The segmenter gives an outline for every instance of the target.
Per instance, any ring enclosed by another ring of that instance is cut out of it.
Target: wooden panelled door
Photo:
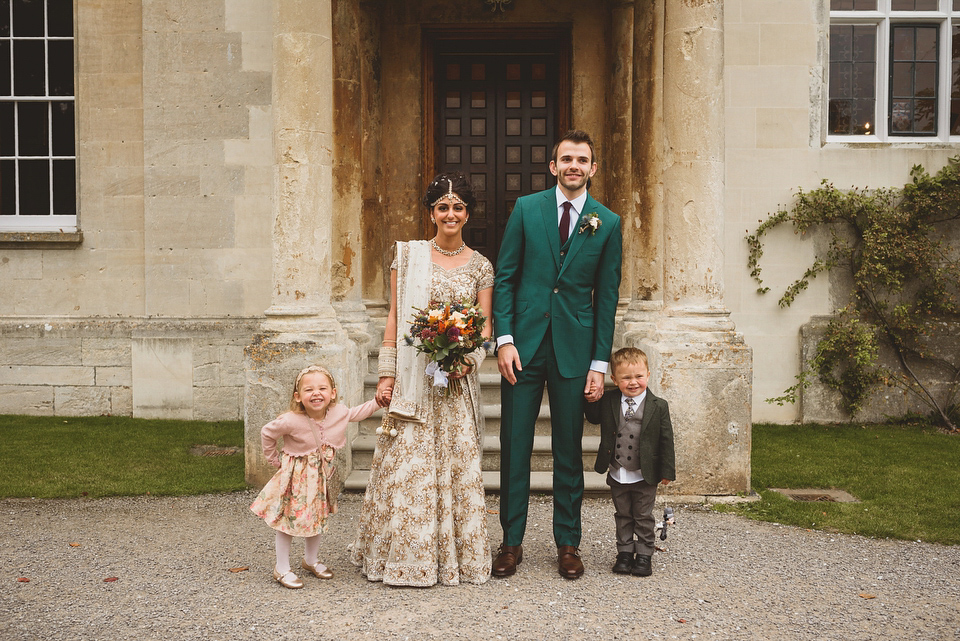
[[[434,81],[436,143],[434,152],[437,171],[459,170],[469,177],[478,202],[465,229],[465,240],[470,247],[481,252],[495,264],[504,228],[517,197],[556,185],[549,171],[550,155],[561,125],[560,90],[561,58],[557,42],[465,41],[435,42]]]

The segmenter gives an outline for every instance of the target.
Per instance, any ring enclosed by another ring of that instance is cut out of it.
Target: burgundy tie
[[[570,210],[572,206],[571,202],[567,201],[562,204],[563,210],[559,226],[560,238],[560,245],[563,246],[567,241],[569,234]]]

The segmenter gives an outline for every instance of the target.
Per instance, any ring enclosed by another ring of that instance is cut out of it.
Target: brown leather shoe
[[[493,576],[502,577],[510,576],[516,573],[517,567],[522,560],[522,546],[509,546],[503,545],[499,548],[497,556],[494,560],[491,571]]]
[[[571,546],[558,546],[557,550],[558,554],[558,569],[561,576],[568,579],[575,579],[580,577],[584,571],[584,567],[580,557],[578,548]]]

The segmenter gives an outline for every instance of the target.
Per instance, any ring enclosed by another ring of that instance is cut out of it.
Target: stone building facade
[[[914,139],[838,139],[828,134],[829,29],[839,19],[829,0],[605,0],[588,4],[571,0],[191,0],[136,0],[121,3],[74,0],[76,210],[74,224],[35,227],[0,215],[0,412],[51,415],[96,414],[245,420],[249,481],[258,483],[265,473],[257,436],[260,425],[286,406],[293,371],[319,360],[333,371],[347,403],[359,402],[382,331],[392,242],[429,233],[419,195],[438,168],[465,168],[483,197],[483,212],[473,212],[471,242],[493,257],[513,198],[543,185],[546,161],[541,151],[569,126],[589,130],[597,142],[600,168],[590,191],[624,218],[625,263],[616,344],[641,346],[651,357],[653,389],[672,401],[681,479],[670,488],[685,495],[748,492],[751,420],[793,421],[799,410],[762,403],[791,384],[799,366],[799,327],[812,316],[832,310],[831,291],[821,282],[788,311],[752,291],[743,237],[799,187],[812,188],[827,176],[839,184],[900,184],[912,163],[936,167],[956,151],[960,136]],[[767,282],[791,282],[811,256],[811,244],[775,237]],[[940,21],[960,21],[954,0],[937,0]]]

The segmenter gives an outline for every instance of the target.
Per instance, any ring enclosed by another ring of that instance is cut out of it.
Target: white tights
[[[277,558],[276,569],[280,574],[285,574],[291,570],[289,561],[292,536],[279,531],[277,531],[275,540],[276,556]],[[304,538],[304,559],[308,565],[312,565],[317,564],[320,541],[320,535],[313,536]],[[324,565],[320,570],[327,569]]]

